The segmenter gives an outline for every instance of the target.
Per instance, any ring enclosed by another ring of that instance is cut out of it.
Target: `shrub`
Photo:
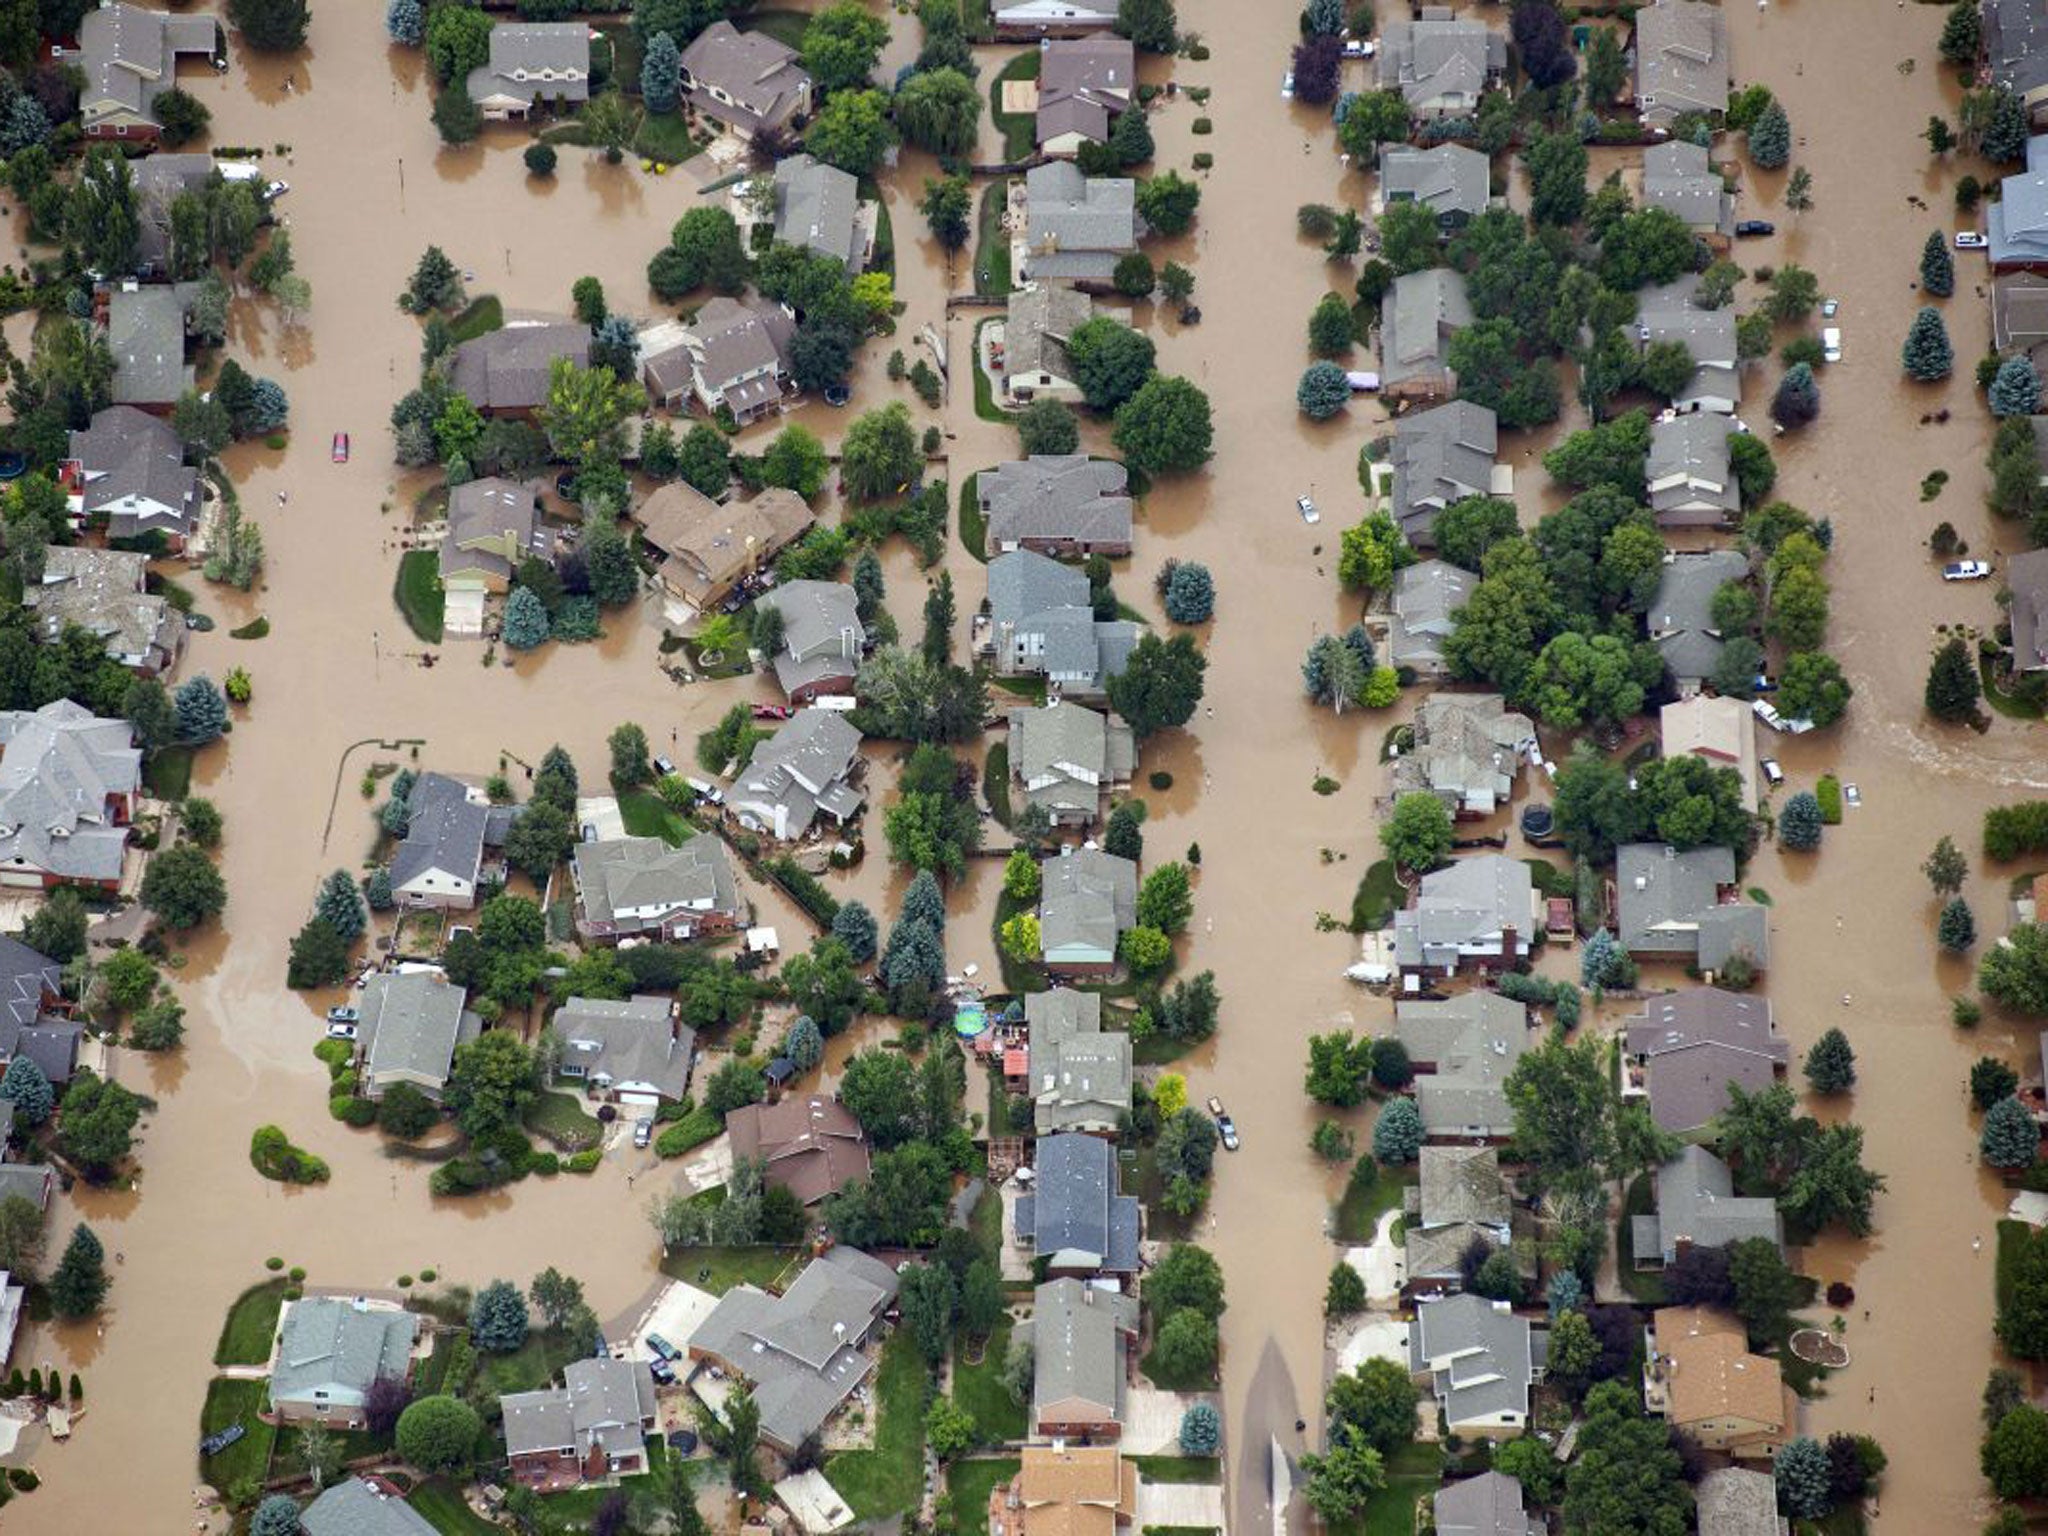
[[[1811,792],[1801,791],[1788,800],[1778,819],[1778,840],[1787,849],[1805,851],[1817,848],[1821,842],[1823,823],[1819,802]]]

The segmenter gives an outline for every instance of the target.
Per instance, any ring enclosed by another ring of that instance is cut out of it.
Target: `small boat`
[[[333,463],[347,463],[350,455],[350,441],[349,434],[345,432],[336,432],[332,440],[331,456]]]

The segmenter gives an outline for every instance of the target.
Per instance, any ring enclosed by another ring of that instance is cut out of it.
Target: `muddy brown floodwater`
[[[373,6],[323,5],[306,52],[184,82],[211,106],[218,143],[286,144],[294,248],[316,298],[303,328],[282,332],[269,308],[238,308],[231,353],[289,388],[297,431],[286,451],[240,450],[233,466],[268,541],[264,590],[207,606],[274,624],[260,645],[198,635],[186,673],[249,666],[257,697],[197,777],[226,813],[229,904],[219,935],[194,945],[178,982],[192,1025],[181,1058],[128,1069],[162,1101],[145,1126],[139,1191],[66,1197],[52,1230],[90,1219],[118,1259],[112,1303],[100,1325],[32,1329],[17,1358],[81,1371],[91,1407],[72,1444],[43,1454],[44,1491],[14,1505],[9,1528],[170,1530],[190,1519],[196,1421],[218,1317],[273,1253],[330,1285],[384,1285],[427,1266],[469,1284],[566,1262],[608,1315],[644,1292],[656,1261],[631,1153],[584,1180],[529,1181],[504,1194],[451,1204],[322,1112],[315,1007],[281,987],[284,952],[322,870],[359,863],[367,840],[347,747],[368,738],[426,737],[423,763],[478,774],[561,741],[596,781],[609,728],[626,717],[686,744],[739,693],[732,685],[675,690],[654,667],[657,627],[629,614],[603,640],[486,669],[460,644],[425,671],[391,601],[395,532],[417,486],[391,469],[388,410],[416,375],[419,330],[392,305],[421,248],[437,242],[510,307],[562,308],[576,276],[600,276],[615,307],[653,311],[643,267],[695,187],[569,152],[552,182],[527,178],[511,131],[456,152],[435,142],[417,57],[386,48]],[[1981,512],[1986,423],[1965,377],[1929,390],[1902,384],[1896,362],[1919,244],[1962,166],[1930,171],[1916,127],[1956,95],[1935,70],[1936,9],[1863,5],[1848,29],[1838,0],[1729,8],[1739,77],[1767,80],[1790,102],[1818,206],[1800,218],[1776,207],[1783,176],[1745,190],[1745,212],[1774,215],[1783,234],[1745,248],[1748,260],[1800,260],[1841,300],[1848,360],[1826,370],[1823,421],[1779,450],[1781,493],[1835,522],[1833,643],[1858,691],[1846,725],[1778,750],[1795,783],[1832,768],[1861,786],[1865,806],[1797,864],[1763,852],[1748,878],[1774,896],[1771,994],[1795,1046],[1839,1022],[1860,1055],[1853,1110],[1889,1183],[1871,1242],[1823,1242],[1806,1268],[1859,1291],[1847,1337],[1855,1362],[1805,1414],[1811,1429],[1873,1431],[1891,1455],[1882,1526],[1954,1530],[1982,1517],[1973,1406],[1990,1357],[1992,1182],[1977,1170],[1961,1082],[1969,1059],[1987,1047],[2030,1061],[2035,1031],[1996,1020],[1960,1038],[1945,1013],[1968,968],[1937,964],[1919,859],[1942,832],[1971,847],[1980,810],[2048,780],[2028,727],[2002,718],[1981,738],[1926,725],[1918,696],[1934,625],[1994,620],[1990,589],[1942,585],[1923,548],[1929,526],[1947,516],[1979,552],[2012,537]],[[1185,95],[1154,116],[1162,168],[1213,151],[1197,228],[1171,252],[1196,267],[1205,322],[1189,329],[1145,311],[1165,366],[1201,383],[1217,407],[1216,462],[1150,496],[1123,595],[1149,607],[1151,575],[1168,555],[1206,560],[1219,575],[1205,710],[1145,758],[1175,775],[1146,830],[1155,859],[1203,847],[1191,963],[1215,969],[1226,1004],[1222,1032],[1188,1063],[1193,1093],[1226,1096],[1247,1140],[1221,1167],[1207,1241],[1225,1264],[1232,1304],[1223,1321],[1235,1520],[1247,1534],[1265,1518],[1265,1438],[1317,1417],[1331,1176],[1309,1158],[1301,1076],[1306,1036],[1337,1023],[1383,1028],[1388,1007],[1341,980],[1351,941],[1314,932],[1316,911],[1343,912],[1371,850],[1381,718],[1312,714],[1294,680],[1314,635],[1352,618],[1332,579],[1337,533],[1361,508],[1353,462],[1378,412],[1311,425],[1293,407],[1304,318],[1321,292],[1353,282],[1292,234],[1299,202],[1363,199],[1365,179],[1336,165],[1325,121],[1275,94],[1296,29],[1293,3],[1182,0],[1182,22],[1208,39],[1214,60],[1176,66],[1179,83],[1212,86],[1213,136],[1196,139]],[[914,206],[926,165],[913,156],[884,181],[897,238],[902,347],[929,323],[964,360],[973,321],[946,317],[944,295],[967,282],[926,245]],[[245,1158],[249,1131],[273,1120],[334,1165],[330,1186],[288,1192],[256,1179]],[[954,478],[1012,455],[1014,434],[976,417],[964,372],[938,420]],[[990,966],[988,874],[953,893],[949,961]],[[834,882],[887,917],[897,891],[876,839],[867,867]],[[1987,328],[1972,257],[1950,319],[1967,360]],[[909,633],[923,585],[901,549],[890,550],[890,607]],[[984,590],[981,569],[955,543],[948,551],[964,626]],[[1967,891],[1987,925],[1998,923],[2007,872],[1982,871]],[[876,345],[855,382],[861,405],[895,396]],[[1940,502],[1920,507],[1912,488],[1935,467],[1952,476]],[[812,405],[802,418],[834,442],[846,417]],[[352,463],[327,462],[332,432],[354,434]],[[1318,529],[1293,514],[1303,492],[1326,510]],[[1935,1278],[1943,1284],[1938,1330],[1921,1321]],[[1955,420],[1922,428],[1920,415],[1945,403]],[[1312,793],[1319,772],[1343,783],[1333,798]]]

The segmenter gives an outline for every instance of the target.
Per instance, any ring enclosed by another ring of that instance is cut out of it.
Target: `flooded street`
[[[697,197],[693,183],[567,149],[552,181],[527,176],[511,129],[457,152],[438,146],[418,54],[388,48],[372,7],[328,1],[306,52],[284,63],[236,53],[229,74],[181,81],[212,108],[216,144],[282,144],[294,249],[315,298],[302,329],[280,331],[273,308],[240,306],[229,353],[289,390],[295,430],[287,450],[238,449],[231,463],[268,546],[263,589],[245,599],[206,586],[203,608],[272,620],[265,641],[197,634],[181,675],[248,667],[256,697],[194,777],[226,814],[227,914],[177,975],[189,1016],[185,1051],[127,1074],[162,1102],[145,1123],[137,1191],[69,1196],[52,1215],[53,1250],[81,1215],[120,1259],[105,1326],[30,1330],[15,1358],[81,1372],[90,1409],[71,1444],[40,1456],[43,1490],[15,1504],[10,1531],[170,1530],[189,1518],[198,1414],[223,1309],[277,1254],[322,1286],[383,1286],[426,1267],[468,1285],[560,1263],[582,1278],[601,1317],[627,1308],[654,1276],[645,1153],[461,1203],[430,1199],[424,1172],[326,1116],[315,1006],[282,987],[286,949],[322,872],[361,863],[372,831],[355,786],[379,739],[424,738],[420,765],[478,775],[565,745],[590,789],[604,778],[606,733],[628,718],[683,749],[736,699],[771,696],[764,680],[677,688],[656,668],[658,627],[632,611],[608,617],[608,638],[483,668],[480,649],[452,641],[428,671],[392,601],[396,537],[419,487],[393,468],[388,412],[417,376],[420,328],[393,303],[424,246],[437,243],[510,308],[566,310],[575,278],[599,276],[614,308],[653,314],[645,263]],[[1891,1457],[1879,1529],[1949,1531],[1982,1519],[1975,1402],[1991,1357],[1991,1233],[2003,1196],[1977,1165],[1963,1077],[1983,1050],[2033,1060],[2036,1029],[1991,1017],[1971,1036],[1949,1025],[1947,997],[1970,986],[1968,966],[1935,960],[1934,904],[1916,867],[1942,833],[1974,851],[1982,808],[2048,786],[2038,735],[1999,716],[1985,736],[1925,723],[1919,702],[1934,625],[1994,622],[1992,584],[1944,586],[1923,550],[1934,522],[1951,519],[1976,554],[2021,539],[1982,511],[1988,423],[1968,377],[1989,333],[1975,257],[1964,255],[1949,313],[1960,365],[1946,388],[1903,384],[1896,351],[1919,296],[1908,287],[1928,227],[1949,222],[1952,166],[1932,176],[1918,127],[1956,95],[1934,66],[1938,8],[1865,6],[1847,31],[1840,0],[1729,8],[1738,79],[1769,82],[1789,104],[1817,207],[1799,218],[1776,206],[1783,175],[1744,191],[1742,214],[1776,218],[1781,236],[1744,245],[1746,263],[1800,261],[1839,299],[1848,355],[1823,373],[1824,415],[1802,438],[1778,441],[1778,494],[1834,522],[1832,649],[1858,690],[1846,723],[1776,752],[1797,787],[1832,769],[1864,796],[1816,855],[1759,854],[1746,879],[1774,898],[1770,995],[1796,1051],[1838,1023],[1859,1053],[1852,1112],[1889,1184],[1869,1243],[1826,1242],[1805,1256],[1808,1273],[1856,1287],[1846,1340],[1854,1362],[1806,1412],[1811,1430],[1873,1432]],[[1314,636],[1356,617],[1333,577],[1339,532],[1360,514],[1355,462],[1376,406],[1313,425],[1294,406],[1309,309],[1356,278],[1294,235],[1298,203],[1364,201],[1367,179],[1338,167],[1325,117],[1276,99],[1296,25],[1292,4],[1181,0],[1181,19],[1214,53],[1172,71],[1212,100],[1162,99],[1151,116],[1161,170],[1213,152],[1194,231],[1164,250],[1196,271],[1199,327],[1143,311],[1165,371],[1188,375],[1213,397],[1219,451],[1208,471],[1153,491],[1118,593],[1156,615],[1151,576],[1168,556],[1206,561],[1218,579],[1204,711],[1145,751],[1148,859],[1202,852],[1187,970],[1214,969],[1225,1004],[1219,1035],[1185,1062],[1193,1097],[1224,1096],[1246,1145],[1221,1161],[1208,1232],[1230,1285],[1223,1325],[1233,1519],[1244,1536],[1263,1527],[1267,1435],[1298,1451],[1294,1419],[1318,1417],[1329,1209],[1342,1180],[1309,1155],[1306,1038],[1337,1025],[1384,1031],[1391,1008],[1342,979],[1354,940],[1315,931],[1318,910],[1342,915],[1377,845],[1372,815],[1386,715],[1312,712],[1300,695],[1299,661]],[[1015,455],[1015,432],[977,417],[966,368],[977,310],[946,313],[945,296],[970,285],[966,252],[950,276],[914,207],[930,163],[912,155],[885,182],[897,249],[898,336],[867,346],[854,406],[906,400],[918,425],[942,424],[951,481]],[[951,894],[948,964],[990,972],[998,863],[982,860]],[[334,1166],[329,1186],[286,1192],[249,1168],[248,1133],[269,1121]],[[883,369],[929,323],[957,365],[945,409],[930,413]],[[829,882],[890,921],[902,886],[871,811],[866,864]],[[884,552],[891,610],[907,639],[918,633],[924,581],[898,540]],[[1965,890],[1987,935],[2001,930],[2010,870],[1979,870]],[[962,648],[984,569],[950,540]],[[832,445],[854,414],[812,405],[799,416]],[[892,747],[872,746],[871,805],[885,803]],[[1751,373],[1745,412],[1755,422],[1778,370]],[[1532,461],[1519,488],[1526,521],[1545,491]],[[1941,1276],[1939,1354],[1920,1322]],[[802,919],[779,907],[785,953],[805,943]],[[1922,475],[1949,471],[1938,502],[1915,501]],[[350,464],[328,462],[336,431],[354,434]],[[1325,510],[1317,528],[1293,512],[1303,493]]]

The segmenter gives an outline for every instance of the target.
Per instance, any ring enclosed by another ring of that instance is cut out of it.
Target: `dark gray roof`
[[[1134,861],[1092,848],[1062,848],[1058,855],[1043,861],[1040,915],[1043,944],[1048,955],[1068,944],[1114,951],[1118,937],[1135,923],[1137,867]]]
[[[1460,860],[1422,877],[1414,903],[1394,914],[1397,961],[1402,967],[1455,967],[1461,955],[1499,956],[1512,930],[1517,954],[1526,953],[1534,922],[1534,882],[1526,864],[1498,853]]]
[[[270,1387],[272,1405],[317,1403],[352,1408],[361,1406],[371,1385],[381,1377],[404,1377],[419,1328],[419,1316],[406,1311],[365,1305],[342,1297],[310,1297],[289,1304],[282,1323]]]
[[[1453,1431],[1463,1424],[1481,1423],[1511,1414],[1526,1419],[1534,1367],[1541,1364],[1542,1350],[1528,1320],[1516,1316],[1506,1302],[1494,1302],[1469,1294],[1420,1302],[1410,1333],[1410,1374],[1431,1376],[1431,1388]]]
[[[1069,455],[1036,455],[980,472],[976,480],[978,501],[988,520],[987,536],[996,548],[1027,540],[1130,544],[1133,510],[1124,465],[1078,453]]]
[[[1703,309],[1693,302],[1700,281],[1696,274],[1689,274],[1669,283],[1645,288],[1638,293],[1637,340],[1642,347],[1657,342],[1676,341],[1684,345],[1696,363],[1733,367],[1738,361],[1734,308],[1725,305],[1717,309]],[[1693,146],[1679,144],[1665,147],[1688,148]]]
[[[1668,125],[1678,116],[1691,111],[1717,113],[1727,107],[1730,63],[1721,6],[1697,0],[1659,0],[1635,14],[1636,98],[1642,119],[1656,125]]]
[[[1539,1518],[1525,1512],[1523,1488],[1515,1478],[1493,1471],[1448,1485],[1434,1496],[1435,1536],[1539,1536],[1547,1529]]]
[[[1990,242],[1988,256],[1993,265],[2048,262],[2048,136],[2036,135],[2027,140],[2025,170],[2002,178],[2000,197],[1989,205],[1985,230]]]
[[[1428,207],[1442,219],[1453,216],[1473,217],[1485,211],[1490,199],[1490,162],[1487,156],[1463,145],[1445,144],[1422,150],[1406,145],[1388,144],[1381,147],[1379,166],[1382,198],[1387,202],[1413,201]]]
[[[1713,413],[1694,413],[1653,422],[1645,470],[1649,508],[1665,526],[1710,525],[1733,517],[1740,507],[1739,487],[1732,469],[1729,441],[1737,430],[1731,418]]]
[[[824,678],[852,676],[859,664],[867,637],[858,615],[858,598],[851,586],[843,583],[803,580],[781,584],[756,600],[756,607],[771,607],[784,617],[783,644],[772,657],[777,679],[786,694],[791,694]]]
[[[684,332],[684,350],[690,357],[694,374],[710,392],[721,397],[738,412],[755,404],[748,392],[771,392],[767,398],[778,396],[795,327],[781,307],[766,301],[744,302],[720,294],[704,302]]]
[[[1054,701],[1041,708],[1015,710],[1009,715],[1008,742],[1013,795],[1021,793],[1026,803],[1041,805],[1057,819],[1091,821],[1099,814],[1103,789],[1130,778],[1136,750],[1130,730],[1124,722],[1070,702]]]
[[[2048,342],[2048,277],[2032,271],[2003,273],[1993,278],[1991,288],[1994,345],[2001,351],[2033,351]]]
[[[189,296],[196,284],[115,289],[108,297],[107,342],[116,363],[111,396],[116,403],[170,406],[193,381],[193,370],[185,361],[185,315]]]
[[[214,171],[214,161],[209,154],[157,152],[131,163],[138,231],[137,270],[143,272],[161,272],[169,258],[170,206],[179,194],[202,187]]]
[[[153,109],[156,97],[175,85],[176,62],[182,54],[225,55],[219,24],[211,14],[180,16],[123,3],[87,10],[79,23],[76,61],[86,80],[80,95],[81,119],[88,129],[100,123],[130,121],[155,125]]]
[[[1060,1404],[1078,1404],[1121,1422],[1123,1416],[1128,1338],[1138,1327],[1138,1299],[1070,1277],[1037,1286],[1030,1332],[1034,1354],[1034,1415],[1071,1423],[1076,1414],[1055,1411]]]
[[[2005,576],[2011,596],[2010,617],[2015,664],[2025,670],[2036,670],[2048,665],[2048,548],[2014,554],[2007,558]],[[2048,418],[2035,418],[2037,443],[2045,436],[2041,428],[2048,425]]]
[[[574,1360],[563,1369],[564,1386],[502,1397],[507,1455],[515,1456],[572,1450],[579,1461],[597,1447],[608,1457],[634,1456],[644,1448],[646,1421],[656,1414],[656,1396],[649,1362],[601,1356]]]
[[[739,915],[745,907],[723,843],[714,836],[696,836],[673,848],[661,838],[629,837],[577,844],[572,851],[575,881],[586,921],[609,924],[624,919],[644,922],[685,908],[700,912]]]
[[[435,1528],[398,1496],[384,1494],[360,1478],[351,1478],[327,1488],[299,1514],[305,1536],[435,1536]]]
[[[1134,1274],[1139,1268],[1140,1213],[1138,1199],[1118,1193],[1118,1169],[1113,1145],[1100,1136],[1062,1133],[1040,1138],[1036,1145],[1034,1193],[1018,1200],[1017,1225],[1020,1235],[1029,1237],[1037,1256],[1050,1260],[1055,1268],[1088,1269],[1114,1274]]]
[[[1051,140],[1072,133],[1098,142],[1106,140],[1112,119],[1128,107],[1136,82],[1134,45],[1127,39],[1104,35],[1050,41],[1041,50],[1035,137],[1041,146]]]
[[[1396,1034],[1413,1060],[1423,1067],[1415,1082],[1415,1098],[1427,1135],[1448,1137],[1505,1136],[1513,1130],[1513,1114],[1505,1094],[1505,1081],[1530,1043],[1526,1007],[1492,992],[1473,990],[1442,1001],[1402,1000],[1396,1004]]]
[[[1656,1172],[1656,1214],[1634,1217],[1632,1224],[1633,1249],[1637,1260],[1673,1259],[1683,1243],[1699,1247],[1719,1247],[1750,1238],[1764,1238],[1783,1250],[1783,1224],[1774,1201],[1767,1197],[1735,1197],[1728,1165],[1700,1146],[1689,1145]]]
[[[1770,999],[1750,994],[1735,994],[1717,988],[1699,987],[1646,1000],[1644,1014],[1627,1022],[1626,1041],[1628,1054],[1648,1061],[1648,1099],[1653,1119],[1661,1128],[1680,1135],[1706,1125],[1727,1107],[1730,1082],[1752,1093],[1768,1087],[1790,1058],[1790,1043],[1775,1033]]]
[[[125,720],[97,718],[76,702],[59,699],[35,711],[0,711],[0,840],[0,867],[47,872],[79,880],[112,881],[121,874],[129,827],[115,824],[108,806],[110,798],[134,794],[140,787],[140,751],[131,745],[133,732]]]
[[[53,1175],[51,1167],[38,1163],[0,1162],[0,1202],[10,1198],[24,1198],[37,1205],[39,1209],[46,1208]]]
[[[454,387],[481,410],[508,411],[534,409],[545,400],[552,362],[566,358],[582,366],[589,363],[591,334],[588,326],[570,322],[514,323],[457,345],[452,355],[449,378]]]
[[[1434,557],[1403,568],[1396,573],[1390,603],[1392,617],[1388,644],[1389,660],[1393,665],[1433,671],[1443,668],[1442,641],[1455,629],[1454,618],[1478,583],[1478,575]]]
[[[764,1437],[780,1447],[793,1448],[818,1429],[874,1365],[860,1348],[897,1293],[896,1270],[859,1250],[839,1246],[811,1262],[782,1297],[774,1297],[748,1284],[729,1290],[691,1336],[688,1348],[715,1356],[752,1382]]]
[[[1100,691],[1107,679],[1119,673],[1141,630],[1129,621],[1098,621],[1092,612],[1088,579],[1078,567],[1065,565],[1033,550],[1020,549],[998,555],[988,563],[988,595],[1000,670],[1037,672],[1080,692]]]
[[[531,105],[536,99],[580,103],[589,99],[591,54],[589,26],[583,21],[551,23],[499,22],[490,30],[488,63],[471,70],[466,79],[467,94],[478,104],[497,98],[507,98]]]
[[[147,592],[147,555],[83,545],[47,547],[40,583],[26,589],[23,600],[35,613],[37,635],[46,644],[56,642],[67,628],[83,629],[102,639],[108,656],[130,668],[156,672],[170,665],[182,646],[185,622],[162,595]]]
[[[854,272],[859,270],[865,254],[865,236],[860,226],[858,184],[856,178],[805,153],[779,161],[775,170],[775,237],[778,241],[838,259]]]
[[[1983,0],[1982,12],[1985,59],[1994,83],[2026,98],[2048,85],[2048,11],[2036,0]]]
[[[799,110],[807,97],[810,78],[799,66],[797,52],[764,32],[742,32],[723,18],[711,24],[681,51],[682,76],[693,106],[748,133],[762,125],[779,126]]]
[[[76,1070],[78,1051],[83,1029],[79,1023],[51,1016],[46,1016],[18,1032],[11,1055],[32,1060],[52,1083],[68,1083]]]
[[[0,935],[0,1055],[12,1055],[14,1039],[20,1030],[35,1023],[45,998],[56,994],[61,986],[62,967],[12,936]]]
[[[861,806],[863,796],[849,779],[859,756],[860,732],[838,712],[811,708],[799,710],[771,739],[759,746],[728,797],[733,808],[780,839],[796,838],[808,829],[821,808],[842,822]]]
[[[1396,423],[1387,459],[1393,470],[1393,514],[1410,542],[1433,548],[1435,518],[1445,507],[1469,496],[1486,494],[1490,490],[1498,443],[1497,416],[1492,410],[1466,401],[1452,401],[1401,419]]]
[[[1450,335],[1472,323],[1474,317],[1463,275],[1445,267],[1399,275],[1382,300],[1380,331],[1382,384],[1391,386],[1413,379],[1448,374],[1448,344]]]
[[[381,973],[371,976],[361,992],[358,1046],[368,1079],[396,1076],[432,1092],[445,1083],[456,1046],[479,1031],[476,1016],[465,1011],[466,992],[437,972]]]
[[[1682,687],[1700,682],[1713,674],[1725,644],[1712,622],[1712,599],[1724,584],[1747,577],[1749,560],[1739,551],[1724,549],[1701,552],[1678,552],[1666,557],[1657,592],[1644,618],[1650,638],[1657,644],[1667,668]]]
[[[1665,209],[1693,228],[1732,237],[1734,224],[1734,197],[1713,167],[1708,149],[1682,139],[1646,148],[1643,163],[1643,206]]]
[[[676,1017],[675,1004],[667,997],[642,996],[623,1001],[570,998],[554,1016],[551,1024],[561,1042],[561,1064],[578,1069],[587,1080],[600,1080],[615,1088],[652,1088],[669,1101],[680,1100],[688,1091],[695,1034]]]
[[[156,530],[183,536],[191,531],[201,506],[197,471],[186,464],[178,436],[164,420],[128,405],[115,405],[95,413],[88,429],[70,433],[70,456],[79,463],[84,479],[80,506],[86,514],[107,513],[111,537],[129,537]]]
[[[1701,971],[1716,971],[1738,953],[1760,969],[1768,964],[1767,915],[1762,907],[1741,903],[1718,904],[1720,889],[1733,886],[1736,876],[1733,852],[1724,846],[1706,847],[1680,852],[1664,844],[1637,843],[1622,846],[1617,852],[1617,925],[1623,946],[1633,952],[1657,955],[1696,956]]]
[[[1069,1130],[1113,1131],[1131,1099],[1132,1047],[1127,1032],[1101,1030],[1099,995],[1060,987],[1027,996],[1028,1058],[1035,1127],[1042,1137]]]
[[[462,782],[431,771],[417,778],[408,798],[409,818],[406,837],[395,850],[391,872],[394,885],[402,887],[430,870],[449,873],[473,885],[480,873],[490,808]]]

